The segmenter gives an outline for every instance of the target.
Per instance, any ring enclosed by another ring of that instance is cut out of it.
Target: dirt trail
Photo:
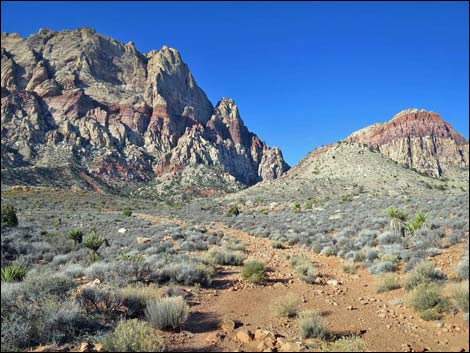
[[[401,304],[392,303],[405,297],[404,289],[400,289],[377,295],[375,288],[375,278],[365,270],[359,268],[355,274],[346,274],[342,272],[343,262],[339,258],[321,256],[298,246],[292,246],[286,249],[272,249],[272,240],[255,237],[245,232],[228,227],[221,223],[213,223],[207,225],[208,231],[222,231],[245,242],[247,257],[263,261],[269,269],[266,282],[262,285],[252,285],[244,283],[240,276],[240,267],[225,266],[218,267],[213,285],[209,288],[196,289],[191,309],[191,315],[182,333],[168,334],[171,349],[177,351],[211,351],[256,350],[256,343],[243,344],[235,339],[235,334],[228,334],[223,338],[224,333],[220,328],[221,323],[227,320],[233,320],[242,324],[253,332],[258,327],[280,334],[291,340],[300,341],[295,319],[278,318],[274,316],[272,309],[273,301],[293,292],[300,300],[302,310],[318,309],[322,312],[331,330],[339,336],[361,333],[369,351],[422,351],[426,349],[434,351],[460,351],[469,349],[468,334],[468,325],[464,322],[461,311],[455,318],[449,315],[439,322],[427,322],[420,319],[414,311]],[[313,261],[325,282],[331,279],[338,281],[338,285],[316,284],[312,285],[304,283],[290,266],[287,256],[305,255]],[[164,218],[140,213],[135,215],[153,222],[170,222],[185,226],[186,222],[178,219]],[[456,259],[456,253],[463,253],[463,246],[458,245],[452,252]],[[223,336],[208,341],[216,332]]]

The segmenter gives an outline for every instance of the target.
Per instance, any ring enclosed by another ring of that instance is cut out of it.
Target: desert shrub
[[[320,255],[323,255],[328,257],[329,256],[335,255],[334,254],[334,249],[332,247],[328,246],[326,247],[325,247],[321,250]]]
[[[421,318],[425,320],[434,320],[439,318],[441,313],[447,310],[448,303],[445,299],[441,294],[438,285],[432,285],[420,284],[411,291],[408,297],[408,305],[413,308],[419,312]]]
[[[461,242],[465,235],[465,234],[463,231],[459,230],[453,230],[452,233],[447,236],[447,240],[449,245],[454,245],[460,242]]]
[[[211,282],[213,273],[213,269],[210,267],[201,263],[196,263],[187,261],[183,261],[165,265],[158,274],[158,282],[167,282],[182,283],[186,285],[192,285],[196,283],[204,285],[209,285]]]
[[[140,283],[133,285],[128,285],[121,289],[122,301],[123,305],[127,307],[127,316],[132,317],[140,315],[144,313],[145,306],[148,299],[161,297],[161,289],[156,286],[152,284],[147,286]]]
[[[281,317],[295,317],[298,311],[300,302],[299,302],[298,298],[292,293],[280,298],[274,302],[273,309],[276,316]]]
[[[239,205],[231,205],[229,209],[226,214],[228,216],[238,216],[240,214],[240,210],[238,206]]]
[[[381,293],[389,291],[400,288],[401,286],[398,278],[395,274],[391,273],[385,273],[378,278],[377,285],[377,293]]]
[[[323,338],[328,335],[329,332],[326,324],[321,315],[318,311],[304,311],[299,314],[298,323],[300,334],[302,338]]]
[[[22,283],[22,291],[27,294],[28,297],[34,300],[49,296],[65,297],[69,291],[75,286],[74,281],[63,274],[59,273],[59,274],[47,272],[30,271]]]
[[[241,275],[243,279],[248,281],[252,283],[259,283],[263,282],[265,275],[266,269],[264,264],[263,263],[256,260],[248,260],[250,261],[246,261],[242,270]]]
[[[131,210],[127,208],[128,209],[124,209],[122,212],[123,215],[127,217],[130,217],[132,215],[132,211]]]
[[[228,250],[237,251],[245,251],[245,245],[243,242],[236,240],[231,240],[225,244],[225,246]]]
[[[109,245],[106,239],[97,234],[96,231],[92,231],[85,239],[83,243],[84,246],[92,251],[92,261],[96,261],[96,260],[98,256],[98,251],[103,244]]]
[[[28,271],[28,267],[24,264],[12,264],[1,268],[1,281],[4,282],[13,282],[22,281],[23,279],[26,275]]]
[[[378,274],[388,272],[394,272],[396,268],[396,264],[394,262],[390,261],[376,261],[368,269],[371,274]]]
[[[33,301],[26,297],[22,296],[17,298],[14,312],[2,312],[2,351],[13,349],[15,351],[36,345],[54,343],[62,344],[77,338],[80,334],[93,331],[99,326],[91,319],[87,319],[83,314],[79,306],[76,302],[69,300],[62,301],[57,298],[52,296]]]
[[[465,256],[462,261],[458,264],[456,269],[458,274],[458,278],[461,279],[465,280],[469,280],[469,258],[467,254],[466,258]]]
[[[402,237],[395,233],[393,233],[389,231],[386,231],[384,232],[378,236],[378,239],[379,243],[384,244],[392,244],[401,243],[402,241]]]
[[[14,227],[18,225],[18,220],[16,212],[16,210],[13,205],[1,205],[1,221],[5,226]]]
[[[356,273],[356,265],[352,263],[345,263],[342,268],[344,273],[352,274]]]
[[[72,240],[73,240],[76,245],[81,243],[83,238],[83,231],[80,229],[72,229],[67,233],[67,237]]]
[[[119,290],[106,286],[91,285],[83,288],[76,294],[76,299],[85,310],[89,313],[98,313],[111,314],[115,312],[122,307],[122,297]]]
[[[451,298],[454,305],[464,312],[469,312],[469,282],[467,281],[465,282],[464,282],[452,285],[449,289],[450,294],[450,298]]]
[[[232,252],[222,248],[218,247],[212,247],[209,251],[207,255],[211,262],[215,264],[226,265],[231,265],[238,266],[243,264],[244,258],[244,254],[241,252]]]
[[[295,256],[290,259],[291,264],[295,271],[300,274],[302,280],[310,284],[314,283],[317,276],[317,271],[314,265],[307,257],[303,256]]]
[[[103,345],[106,351],[113,352],[160,352],[164,350],[163,339],[157,334],[152,326],[146,322],[135,319],[125,321],[120,321],[115,330],[103,340]]]
[[[177,329],[185,322],[188,316],[189,309],[183,297],[168,297],[164,298],[153,298],[146,301],[145,313],[147,320],[151,323],[153,327],[160,329],[170,328]]]
[[[279,241],[273,241],[272,243],[272,247],[275,249],[286,249],[286,245],[283,242]]]
[[[443,282],[446,277],[442,271],[435,269],[433,263],[425,261],[416,265],[413,271],[407,273],[404,282],[404,287],[408,292],[421,284],[429,284],[433,282]]]
[[[321,351],[324,352],[366,352],[366,345],[364,341],[361,337],[357,336],[353,336],[351,337],[344,337],[334,341],[330,343],[323,343]]]

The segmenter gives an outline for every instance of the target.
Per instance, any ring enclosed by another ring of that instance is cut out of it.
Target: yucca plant
[[[415,216],[413,220],[411,222],[407,223],[405,227],[407,232],[412,236],[413,236],[418,229],[422,228],[426,228],[429,226],[427,222],[427,214],[421,211],[418,211]]]
[[[81,243],[83,239],[83,231],[80,229],[73,229],[69,231],[67,235],[68,238],[74,241],[75,245],[77,245]]]
[[[400,235],[405,238],[405,233],[406,223],[408,219],[408,214],[403,210],[398,209],[392,206],[387,209],[386,214],[391,218],[390,222],[390,226],[391,230]]]
[[[10,227],[14,227],[18,225],[18,219],[16,213],[16,211],[13,205],[2,205],[1,208],[1,222],[5,225]]]
[[[22,281],[23,279],[26,275],[28,271],[28,267],[24,264],[12,264],[5,267],[1,268],[1,281],[4,282],[15,282]]]
[[[99,256],[98,251],[103,244],[107,246],[109,246],[107,239],[97,234],[95,230],[92,230],[92,231],[85,239],[83,243],[84,246],[92,251],[92,261],[96,261],[98,254]]]

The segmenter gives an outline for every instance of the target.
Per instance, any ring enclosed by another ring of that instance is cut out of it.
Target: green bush
[[[273,310],[276,316],[281,317],[295,317],[298,311],[300,303],[298,299],[293,293],[287,295],[276,300],[273,306]]]
[[[92,251],[92,261],[96,261],[98,255],[98,251],[100,247],[104,244],[108,245],[108,244],[107,240],[103,237],[99,236],[94,229],[85,239],[83,243],[83,245]]]
[[[182,296],[177,297],[155,298],[147,299],[145,313],[147,319],[155,328],[162,329],[171,328],[176,329],[182,326],[182,325],[186,320],[188,316],[189,308]]]
[[[435,282],[440,282],[444,281],[446,277],[444,273],[439,270],[435,269],[432,262],[421,262],[410,272],[406,275],[404,283],[404,288],[409,291],[413,289],[422,284],[429,284]]]
[[[302,338],[318,338],[322,339],[329,334],[329,331],[326,324],[321,315],[318,311],[304,311],[299,314],[298,322],[300,334]]]
[[[18,225],[18,219],[16,213],[16,211],[13,205],[1,205],[1,222],[5,224],[7,226],[14,227]]]
[[[248,281],[252,283],[261,283],[264,279],[266,270],[264,264],[256,260],[251,260],[246,262],[242,270],[241,274],[243,279]]]
[[[351,263],[347,263],[343,265],[343,272],[346,273],[351,274],[355,274],[356,272],[356,268],[355,264]]]
[[[397,289],[401,287],[399,280],[399,279],[395,274],[391,273],[385,273],[378,278],[377,285],[377,293],[381,293]]]
[[[272,244],[272,248],[277,249],[286,249],[286,245],[283,242],[279,241],[273,241]]]
[[[28,271],[28,267],[26,265],[22,264],[12,264],[1,268],[1,281],[4,282],[15,282],[22,281],[23,279],[26,275]]]
[[[357,336],[353,336],[351,337],[347,337],[341,338],[333,342],[329,343],[323,343],[321,351],[326,352],[366,352],[366,346],[364,341],[361,337]]]
[[[453,285],[450,290],[451,292],[450,297],[456,306],[464,312],[469,312],[469,283],[470,282],[466,281],[461,283]]]
[[[233,252],[219,247],[212,247],[208,252],[207,256],[211,262],[215,264],[226,265],[232,265],[237,266],[242,265],[245,257],[243,253],[238,251]]]
[[[83,236],[83,231],[80,229],[72,229],[67,233],[67,237],[72,240],[73,240],[75,244],[79,244],[82,242]]]
[[[446,299],[441,295],[438,285],[431,285],[421,284],[410,292],[408,299],[408,304],[413,308],[419,312],[421,317],[426,320],[434,320],[439,318],[441,313],[445,312],[448,307],[448,303]]]
[[[307,257],[303,256],[295,256],[290,259],[290,262],[295,271],[298,272],[301,277],[301,279],[307,283],[312,284],[315,280],[317,276],[317,271],[314,265]]]
[[[80,304],[87,312],[92,314],[94,313],[111,314],[117,312],[122,306],[122,297],[119,290],[106,286],[97,286],[93,285],[82,288],[77,294],[76,299]]]
[[[238,206],[239,205],[231,205],[229,209],[226,214],[228,216],[238,216],[240,214],[240,210]]]
[[[114,331],[103,340],[103,345],[106,351],[113,352],[160,352],[164,350],[163,339],[156,333],[154,328],[146,322],[135,319],[131,320],[120,322]]]
[[[122,212],[123,215],[129,217],[132,215],[132,211],[129,209],[124,209]]]

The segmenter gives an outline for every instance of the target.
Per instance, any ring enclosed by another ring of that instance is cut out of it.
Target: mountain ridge
[[[214,107],[198,84],[178,51],[165,45],[158,51],[152,50],[145,54],[138,52],[132,41],[126,44],[103,35],[90,28],[82,28],[75,30],[53,31],[44,29],[25,38],[15,34],[2,33],[2,72],[1,83],[2,105],[2,169],[22,167],[47,166],[56,167],[59,163],[77,163],[88,176],[115,187],[123,182],[148,181],[173,168],[201,165],[217,166],[243,184],[251,185],[261,180],[278,177],[289,168],[278,148],[269,147],[245,126],[233,99],[222,98]]]

